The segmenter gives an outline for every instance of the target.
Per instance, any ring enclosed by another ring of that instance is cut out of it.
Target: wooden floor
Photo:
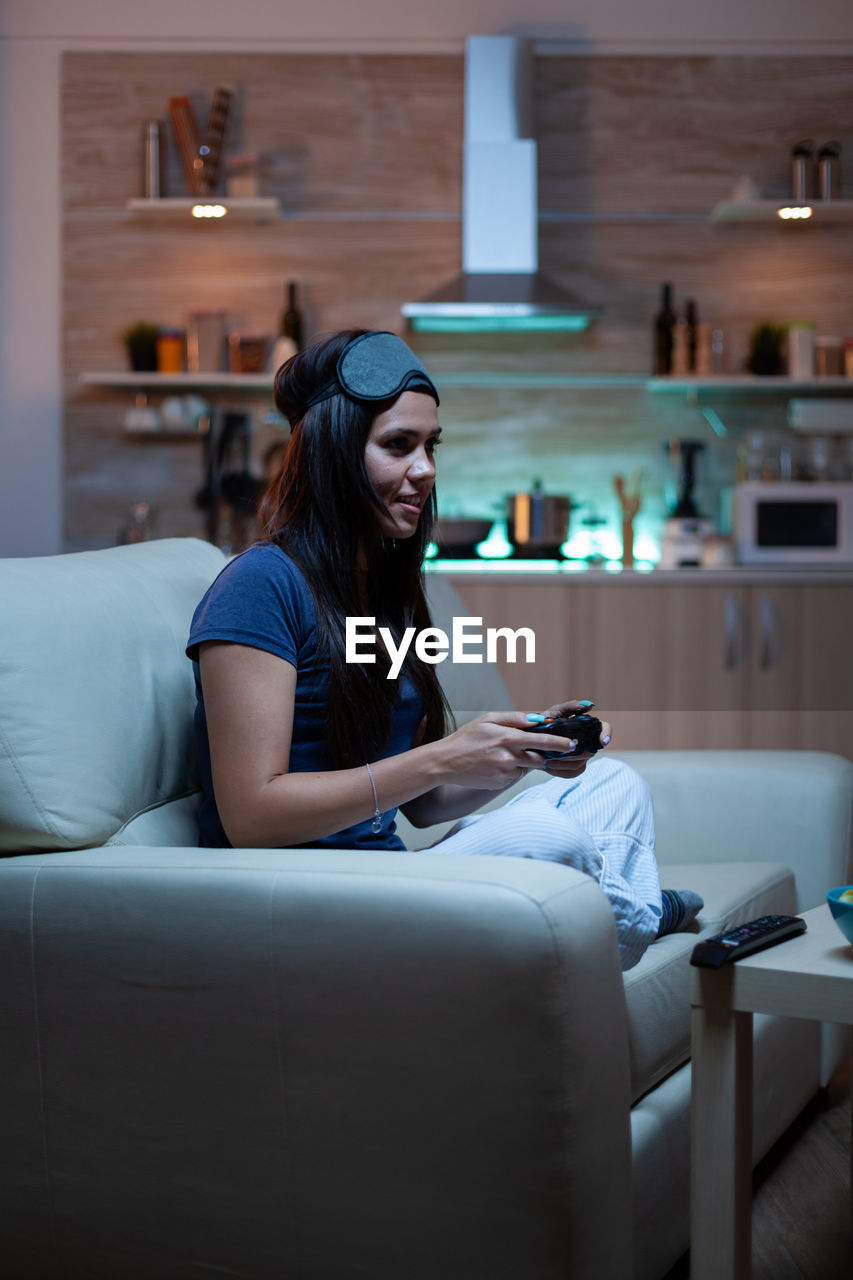
[[[753,1227],[753,1280],[849,1280],[853,1275],[853,1217],[851,1213],[851,1116],[849,1071],[845,1070],[815,1099],[759,1165],[754,1176]],[[689,1254],[666,1275],[665,1280],[690,1280]]]

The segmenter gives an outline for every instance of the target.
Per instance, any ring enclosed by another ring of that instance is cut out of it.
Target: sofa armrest
[[[183,1274],[188,1257],[230,1274],[366,1274],[377,1280],[593,1277],[630,1275],[629,1079],[625,1004],[612,913],[596,884],[569,868],[527,860],[339,852],[125,848],[25,856],[0,862],[0,951],[6,996],[0,1004],[0,1041],[6,1045],[0,1190],[5,1208],[0,1251],[16,1274]]]
[[[661,864],[765,861],[784,864],[794,871],[799,911],[822,904],[827,889],[850,881],[851,821],[853,814],[853,763],[834,754],[805,751],[760,751],[662,750],[618,752],[619,757],[636,769],[651,786],[654,804],[658,859]]]

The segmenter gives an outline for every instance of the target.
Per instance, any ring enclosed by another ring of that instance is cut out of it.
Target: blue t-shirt
[[[327,655],[319,648],[316,609],[313,596],[297,564],[273,543],[258,543],[228,563],[205,594],[194,614],[186,653],[193,660],[197,703],[194,721],[202,788],[202,800],[199,817],[201,847],[230,847],[217,810],[213,791],[208,734],[198,658],[198,645],[207,640],[231,641],[268,651],[293,664],[297,673],[293,726],[289,765],[289,772],[317,772],[331,769],[324,738],[328,702],[329,668]],[[359,849],[405,849],[395,825],[396,808],[383,813],[380,832],[372,831],[372,818],[302,846]],[[390,737],[381,756],[391,756],[410,749],[423,714],[422,702],[411,679],[403,673],[397,685],[397,699],[392,712]],[[370,797],[369,779],[365,770],[366,807]],[[284,839],[281,847],[299,847]]]

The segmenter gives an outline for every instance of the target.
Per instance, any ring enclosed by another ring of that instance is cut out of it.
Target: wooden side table
[[[691,1197],[691,1280],[749,1280],[751,1273],[752,1144],[752,1014],[757,1012],[853,1025],[853,953],[825,905],[803,914],[808,932],[717,970],[693,968],[691,978],[692,1028],[692,1174]]]

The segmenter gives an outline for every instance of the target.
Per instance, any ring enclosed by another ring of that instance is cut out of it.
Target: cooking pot
[[[439,518],[437,523],[436,540],[439,555],[443,557],[472,558],[476,556],[476,546],[488,537],[493,523],[493,519],[471,518]]]
[[[511,494],[507,500],[507,537],[517,555],[524,556],[559,557],[562,544],[568,539],[571,499],[567,496],[547,495],[543,492],[541,482],[536,480],[532,492]]]

